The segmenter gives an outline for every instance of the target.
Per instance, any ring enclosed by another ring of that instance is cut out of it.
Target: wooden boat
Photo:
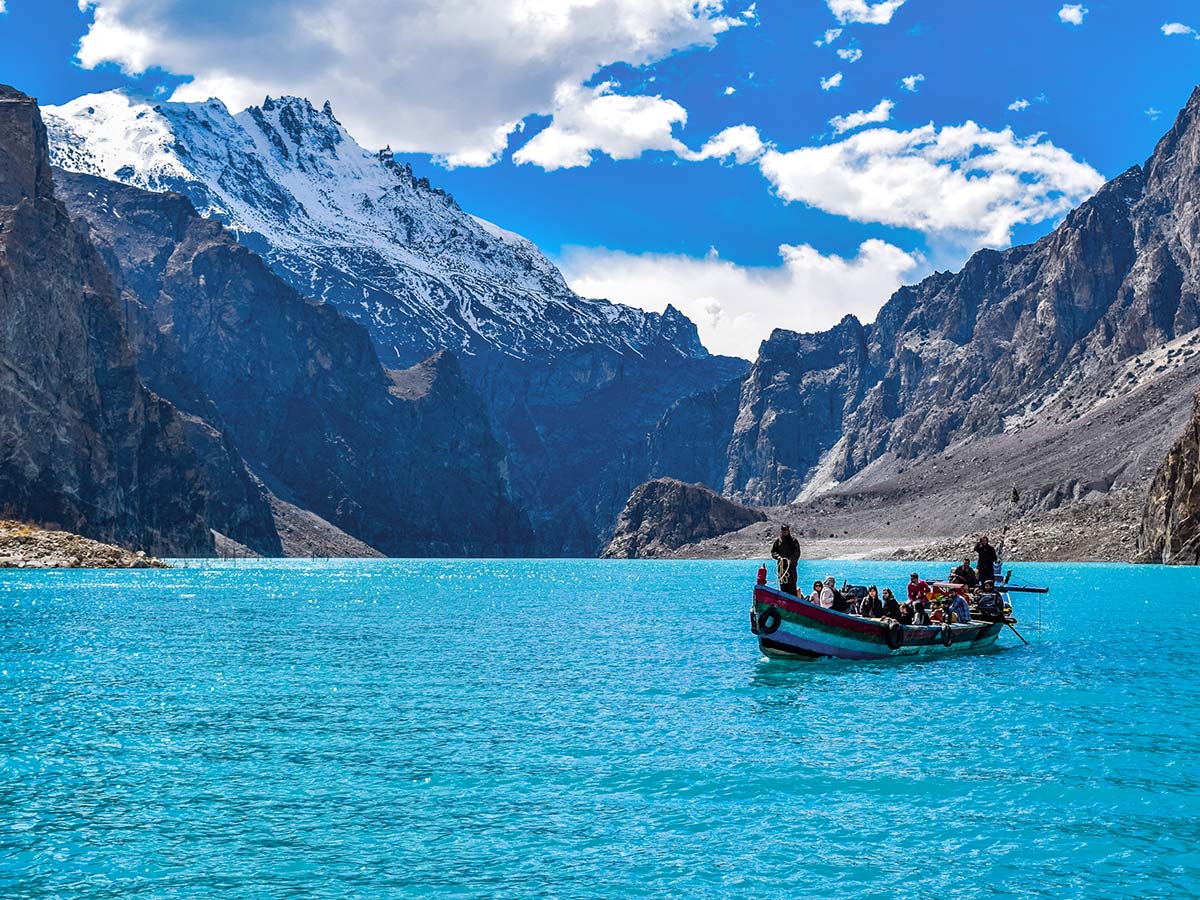
[[[907,626],[889,619],[873,619],[835,612],[760,583],[755,587],[751,615],[751,630],[757,635],[761,652],[769,658],[810,659],[825,657],[859,660],[877,660],[895,657],[929,656],[970,652],[993,646],[1006,623],[1002,621],[976,621],[968,624]]]

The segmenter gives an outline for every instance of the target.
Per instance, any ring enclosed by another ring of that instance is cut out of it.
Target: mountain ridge
[[[869,326],[849,316],[827,331],[804,334],[777,329],[763,344],[740,393],[734,426],[726,434],[727,466],[719,488],[726,497],[774,510],[794,521],[802,517],[829,524],[828,540],[855,533],[884,540],[901,522],[909,537],[950,538],[1011,516],[1038,516],[1105,496],[1145,492],[1163,455],[1187,422],[1200,377],[1200,99],[1198,87],[1145,164],[1130,167],[1073,210],[1051,233],[1029,245],[975,252],[959,272],[940,272],[895,292]],[[1122,501],[1107,507],[1113,515],[1129,516],[1138,505]],[[1010,508],[1007,499],[1015,483],[1021,500]]]
[[[493,431],[502,442],[514,491],[534,523],[540,554],[593,555],[603,546],[628,492],[646,476],[643,443],[673,402],[744,374],[746,361],[710,355],[700,342],[695,325],[672,306],[657,314],[575,295],[554,266],[529,241],[463,212],[455,200],[385,152],[371,153],[355,143],[327,105],[319,109],[305,99],[269,99],[234,116],[218,101],[192,104],[142,103],[114,92],[86,96],[47,111],[55,163],[68,170],[97,175],[150,190],[176,190],[189,198],[200,212],[215,216],[298,292],[332,304],[368,329],[383,367],[404,369],[445,348],[456,351],[469,384],[483,397]]]

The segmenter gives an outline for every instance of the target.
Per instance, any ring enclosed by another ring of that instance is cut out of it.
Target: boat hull
[[[893,630],[891,620],[868,619],[832,611],[760,584],[754,591],[752,619],[762,653],[771,658],[804,659],[829,658],[868,660],[969,653],[990,647],[997,641],[1003,622],[976,622],[949,626],[949,636],[940,625],[926,626],[899,626],[900,631]]]

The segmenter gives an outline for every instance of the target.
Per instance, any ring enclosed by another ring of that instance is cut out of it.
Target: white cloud
[[[727,86],[723,92],[725,96],[731,96],[736,92],[736,88],[733,86]]]
[[[925,74],[914,74],[902,78],[901,83],[903,89],[909,92],[916,92],[920,83],[926,80]]]
[[[852,64],[862,58],[863,54],[860,48],[843,48],[836,51],[838,56],[845,61]]]
[[[6,13],[6,4],[5,0],[0,0],[0,14]]]
[[[634,254],[595,248],[572,248],[559,262],[570,285],[584,296],[601,297],[659,312],[670,302],[695,322],[703,343],[713,352],[753,358],[762,339],[775,327],[807,332],[827,328],[849,313],[870,322],[888,297],[902,284],[925,273],[924,260],[883,241],[870,239],[862,244],[853,258],[823,255],[809,245],[780,245],[781,266],[743,266],[721,259],[714,252],[703,258],[664,254]]]
[[[1163,34],[1167,36],[1182,35],[1190,35],[1199,40],[1200,36],[1193,27],[1177,22],[1164,23],[1161,29]]]
[[[1084,17],[1088,14],[1089,9],[1081,4],[1065,4],[1059,9],[1058,16],[1062,23],[1078,26],[1083,25]]]
[[[369,147],[389,144],[398,151],[429,152],[460,163],[487,162],[504,150],[514,125],[529,115],[552,113],[559,86],[582,84],[604,65],[618,61],[644,66],[688,47],[713,46],[719,34],[751,22],[745,15],[726,14],[723,0],[514,0],[508,3],[464,0],[265,0],[215,5],[187,0],[79,0],[95,17],[79,46],[78,61],[89,69],[110,61],[132,75],[154,66],[195,79],[175,91],[177,101],[218,97],[235,111],[262,101],[265,95],[298,94],[319,103],[328,98],[345,126]]]
[[[843,32],[843,28],[832,28],[826,30],[822,38],[815,41],[814,44],[818,47],[829,45],[839,38]]]
[[[1143,113],[1152,121],[1157,121],[1163,112],[1155,107],[1149,107]]]
[[[843,72],[838,72],[828,77],[820,79],[820,86],[823,91],[829,91],[841,86],[843,79]]]
[[[879,0],[875,2],[868,0],[826,0],[827,5],[836,18],[844,24],[855,23],[885,25],[890,23],[896,11],[904,4],[906,0]]]
[[[647,150],[672,151],[686,156],[687,148],[672,134],[675,124],[686,124],[687,111],[675,101],[656,96],[629,96],[613,94],[615,83],[607,82],[591,88],[562,85],[556,94],[552,123],[513,153],[513,161],[518,164],[535,164],[547,170],[589,166],[596,150],[616,159],[634,159]]]
[[[745,123],[722,130],[707,141],[698,152],[680,152],[681,157],[691,161],[710,159],[726,160],[731,158],[739,164],[745,164],[758,158],[767,149],[756,128]]]
[[[1010,111],[1014,111],[1018,112],[1026,110],[1031,105],[1029,101],[1023,98],[1019,98],[1008,105],[1007,109]]]
[[[934,238],[965,246],[1008,246],[1014,226],[1053,219],[1066,213],[1104,183],[1100,173],[1038,135],[1021,139],[1008,129],[994,133],[970,121],[962,125],[937,128],[932,124],[905,132],[882,128],[869,129],[833,144],[784,151],[768,148],[758,163],[782,200],[798,202],[855,220],[917,229]]]
[[[861,110],[842,116],[836,116],[829,120],[829,124],[833,127],[838,134],[860,127],[867,124],[882,123],[890,120],[894,103],[888,99],[882,99],[872,110]]]

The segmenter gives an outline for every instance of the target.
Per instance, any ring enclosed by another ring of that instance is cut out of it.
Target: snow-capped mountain
[[[152,190],[173,190],[187,195],[201,213],[221,220],[300,292],[332,302],[369,328],[386,367],[406,366],[447,347],[470,356],[493,350],[518,358],[539,357],[586,347],[638,353],[652,346],[695,359],[706,355],[690,322],[671,308],[663,316],[575,295],[556,268],[528,240],[462,211],[452,197],[394,160],[388,149],[373,153],[361,148],[338,122],[328,102],[320,109],[299,98],[268,99],[234,116],[220,101],[151,104],[114,92],[83,96],[62,106],[44,108],[54,165]]]

